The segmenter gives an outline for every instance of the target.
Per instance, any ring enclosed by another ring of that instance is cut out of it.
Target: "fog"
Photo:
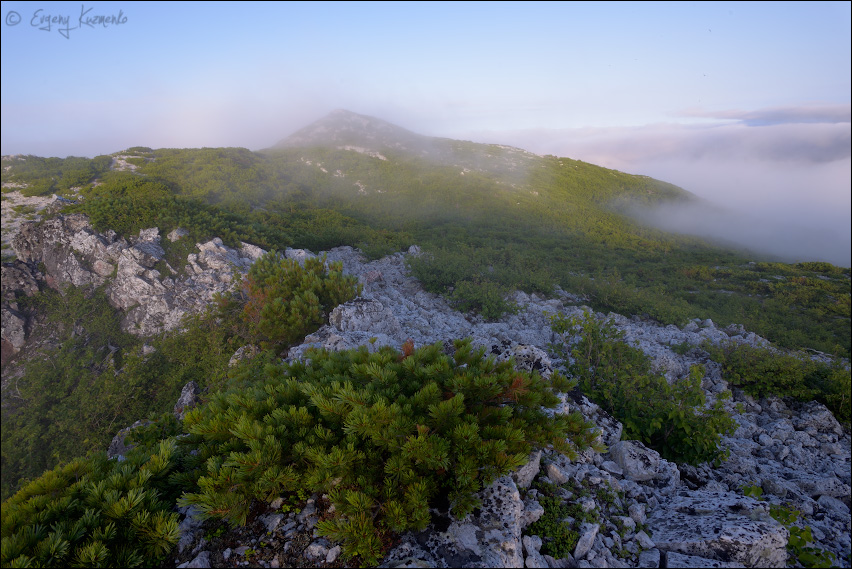
[[[809,107],[707,113],[688,111],[681,115],[701,122],[690,124],[662,124],[620,128],[540,129],[519,131],[468,132],[470,139],[516,145],[540,154],[552,154],[581,160],[630,173],[646,175],[678,185],[703,199],[688,207],[662,207],[652,211],[635,212],[641,219],[665,230],[696,235],[717,241],[735,244],[752,252],[787,261],[821,260],[848,267],[852,262],[852,215],[849,106]]]
[[[831,220],[826,212],[803,212],[793,215],[774,214],[758,209],[743,208],[738,210],[722,208],[706,202],[693,205],[668,205],[646,210],[635,210],[631,213],[640,220],[667,231],[699,236],[722,245],[743,249],[759,257],[789,262],[808,261],[826,261],[839,266],[850,266],[850,248],[848,215],[845,221],[842,214],[835,214]]]

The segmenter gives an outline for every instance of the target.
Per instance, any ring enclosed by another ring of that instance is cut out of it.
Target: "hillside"
[[[550,294],[554,286],[585,296],[596,309],[651,316],[660,322],[680,325],[692,318],[710,318],[724,325],[740,323],[784,347],[807,348],[848,356],[850,341],[850,271],[824,263],[788,264],[648,227],[623,214],[630,206],[695,200],[694,196],[670,184],[565,158],[538,156],[516,148],[425,137],[377,119],[339,110],[259,153],[236,148],[164,149],[133,148],[114,156],[83,159],[4,158],[3,186],[26,185],[22,193],[79,192],[86,199],[74,209],[91,215],[95,226],[128,236],[146,227],[187,227],[197,241],[218,236],[233,246],[239,239],[265,248],[304,247],[317,250],[343,245],[357,246],[374,258],[417,244],[429,254],[412,262],[412,269],[428,291],[446,295],[460,306],[494,318],[512,306],[501,300],[512,289]]]
[[[128,566],[169,558],[165,563],[339,565],[341,553],[366,566],[379,561],[446,566],[590,564],[597,556],[608,566],[700,564],[731,560],[746,565],[849,559],[849,362],[813,350],[849,356],[850,271],[822,263],[780,264],[642,226],[621,213],[629,206],[695,199],[665,182],[508,147],[423,137],[369,117],[339,111],[268,150],[135,148],[93,160],[3,157],[4,200],[2,466],[4,564],[81,562]],[[813,549],[788,537],[791,522],[798,519],[815,531]],[[684,526],[692,528],[686,546],[677,537]],[[328,251],[324,263],[304,248]],[[706,501],[725,502],[705,515]],[[739,546],[727,545],[736,528]]]

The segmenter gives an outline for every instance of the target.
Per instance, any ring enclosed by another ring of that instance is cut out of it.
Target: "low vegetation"
[[[336,305],[353,297],[359,290],[355,279],[341,275],[339,264],[325,267],[323,259],[309,260],[304,267],[271,252],[255,264],[249,275],[205,314],[187,317],[180,332],[166,333],[149,341],[154,353],[142,353],[142,341],[121,331],[119,314],[111,307],[103,290],[89,292],[71,286],[63,294],[48,290],[22,303],[24,309],[35,309],[56,328],[58,347],[46,350],[43,356],[29,361],[25,373],[12,388],[2,421],[2,494],[4,499],[16,491],[25,480],[88,451],[106,448],[117,430],[151,414],[170,409],[186,382],[196,381],[201,388],[215,391],[226,386],[229,359],[237,348],[255,342],[274,351],[283,349],[321,326]]]
[[[79,458],[45,473],[22,489],[2,505],[2,550],[0,561],[4,567],[129,567],[152,566],[163,560],[176,544],[179,538],[178,515],[172,511],[175,495],[167,480],[177,464],[174,440],[161,442],[154,450],[133,450],[123,462],[109,461],[102,452],[86,458]]]
[[[465,341],[457,342],[454,356],[443,355],[441,343],[415,350],[410,342],[399,352],[386,347],[371,355],[366,348],[344,352],[310,351],[310,365],[295,363],[257,368],[247,387],[214,396],[206,406],[187,415],[186,426],[207,464],[207,472],[199,481],[200,492],[185,495],[181,503],[194,505],[205,514],[244,523],[253,499],[271,500],[284,492],[294,493],[303,488],[311,492],[328,493],[335,507],[334,518],[318,523],[319,533],[343,542],[346,556],[359,556],[364,564],[376,564],[384,533],[425,528],[430,519],[429,505],[441,495],[449,496],[453,513],[461,518],[478,506],[474,493],[525,462],[534,446],[549,445],[569,454],[592,445],[595,433],[578,413],[550,418],[541,409],[556,406],[555,389],[568,389],[571,385],[557,377],[552,386],[536,374],[515,372],[510,362],[497,363]]]
[[[586,313],[583,318],[571,318],[560,315],[553,316],[553,330],[563,338],[553,349],[568,362],[571,376],[577,379],[581,390],[623,424],[623,439],[640,440],[668,460],[696,465],[706,461],[719,462],[726,456],[726,450],[720,446],[721,435],[734,433],[736,423],[723,408],[723,399],[730,396],[730,392],[720,394],[714,404],[708,407],[701,383],[704,373],[703,365],[693,366],[688,377],[670,384],[664,376],[651,371],[650,360],[641,350],[631,347],[622,340],[623,336],[611,323]]]
[[[93,159],[80,157],[56,158],[45,158],[29,155],[21,156],[4,157],[3,166],[2,182],[21,186],[21,193],[26,196],[49,196],[54,193],[63,194],[74,188],[81,188],[88,185],[99,176],[108,171],[112,160],[111,156],[99,156]],[[13,166],[7,170],[6,166]]]
[[[730,385],[741,388],[747,393],[755,397],[777,396],[802,401],[816,400],[826,405],[840,422],[850,425],[850,395],[852,391],[852,372],[838,361],[833,365],[812,360],[806,353],[786,354],[733,342],[717,345],[707,342],[702,347],[712,359],[722,364],[722,376]]]
[[[326,258],[306,258],[301,265],[298,260],[281,258],[277,252],[271,251],[255,262],[242,282],[240,290],[220,301],[220,311],[238,311],[242,325],[238,331],[244,339],[263,348],[276,350],[291,345],[319,328],[327,319],[331,309],[357,296],[362,291],[356,277],[342,275],[342,263],[329,263],[326,269]]]
[[[689,200],[689,195],[673,185],[564,158],[523,155],[495,146],[454,141],[443,150],[443,164],[388,149],[384,160],[353,151],[325,148],[286,148],[257,153],[237,148],[167,149],[130,148],[124,155],[140,158],[138,172],[109,171],[110,156],[85,160],[6,157],[3,182],[34,184],[25,191],[39,193],[47,179],[61,187],[82,186],[86,200],[76,208],[91,215],[96,226],[132,236],[141,228],[157,226],[165,233],[178,226],[191,230],[191,240],[219,236],[230,245],[243,240],[271,250],[292,246],[319,250],[341,245],[358,246],[373,258],[407,248],[416,242],[427,254],[411,261],[411,269],[429,291],[446,295],[460,306],[493,318],[511,309],[504,292],[514,289],[549,294],[555,285],[584,297],[597,310],[649,316],[665,324],[681,325],[693,318],[711,318],[719,325],[738,323],[788,349],[811,348],[842,357],[850,356],[850,270],[825,263],[752,262],[742,254],[710,245],[698,239],[672,235],[644,226],[619,213],[627,206]]]
[[[34,477],[58,464],[96,449],[104,449],[116,431],[172,401],[180,393],[161,384],[156,387],[142,385],[131,378],[116,375],[138,341],[120,330],[119,314],[110,306],[103,290],[87,292],[70,286],[63,294],[50,290],[30,299],[25,307],[37,310],[52,323],[57,346],[46,350],[28,363],[25,375],[9,387],[4,399],[2,419],[2,491],[4,499],[17,489],[20,480]]]

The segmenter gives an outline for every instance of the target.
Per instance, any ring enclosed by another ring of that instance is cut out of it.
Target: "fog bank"
[[[472,140],[516,145],[540,154],[552,154],[580,160],[634,174],[647,175],[681,187],[705,200],[705,204],[684,208],[665,207],[642,214],[643,220],[665,230],[697,235],[789,261],[820,260],[847,267],[852,265],[852,176],[849,105],[836,108],[807,107],[746,113],[733,111],[704,115],[713,119],[736,119],[736,122],[704,124],[664,124],[617,128],[546,129],[468,133]]]

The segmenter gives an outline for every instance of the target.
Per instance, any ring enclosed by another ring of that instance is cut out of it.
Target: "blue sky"
[[[850,249],[850,116],[852,48],[850,3],[789,2],[727,3],[272,3],[2,2],[2,154],[94,155],[138,145],[157,147],[242,146],[263,149],[338,107],[376,116],[422,134],[512,144],[537,152],[563,155],[668,180],[709,199],[779,216],[796,214],[799,223],[829,230]],[[111,16],[121,24],[81,26],[80,16]],[[41,16],[66,16],[68,23],[52,23],[47,31]]]

